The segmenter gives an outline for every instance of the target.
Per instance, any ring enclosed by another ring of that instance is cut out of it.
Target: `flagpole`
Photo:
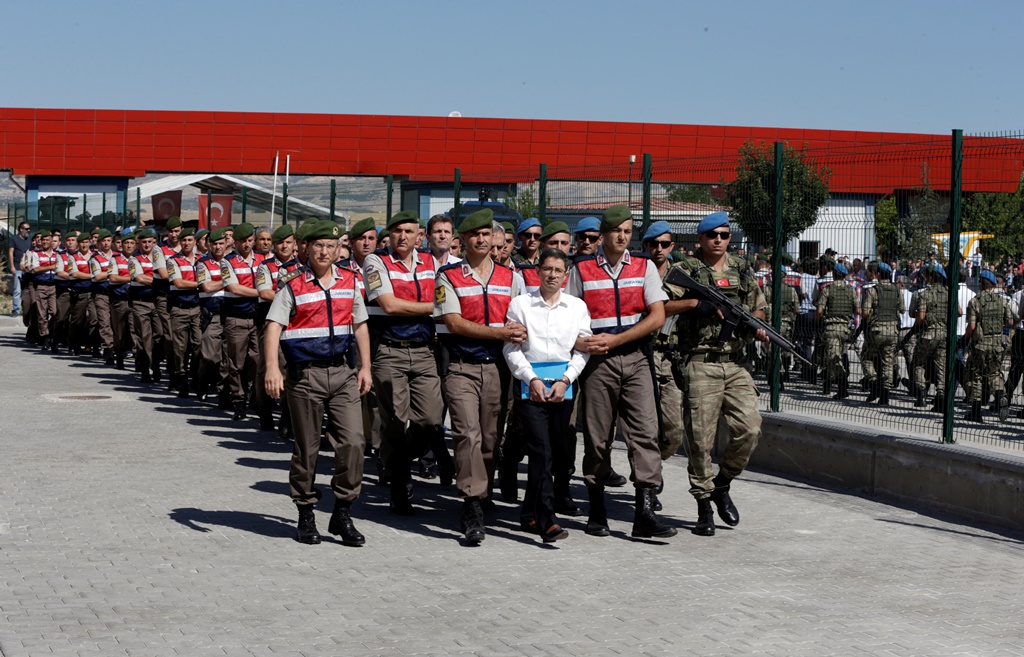
[[[273,231],[274,227],[274,216],[276,196],[276,188],[278,171],[279,161],[279,150],[275,155],[272,200],[270,223],[270,230]]]

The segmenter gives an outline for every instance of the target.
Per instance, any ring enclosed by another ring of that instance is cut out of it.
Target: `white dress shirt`
[[[517,296],[512,300],[507,312],[507,320],[523,325],[527,331],[527,340],[522,344],[505,343],[503,353],[514,378],[529,383],[536,375],[530,363],[557,362],[569,362],[565,375],[570,384],[578,378],[589,358],[589,354],[575,351],[573,347],[578,338],[591,336],[590,316],[586,304],[580,299],[562,291],[554,304],[549,306],[538,291]]]

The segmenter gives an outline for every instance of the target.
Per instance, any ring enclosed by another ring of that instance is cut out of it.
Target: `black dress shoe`
[[[418,463],[419,477],[426,479],[434,479],[438,477],[439,472],[437,463],[435,461],[421,458]]]
[[[339,501],[336,504],[329,524],[328,531],[333,535],[339,536],[341,538],[343,545],[351,547],[362,547],[365,543],[365,538],[355,527],[350,515],[350,505]]]
[[[557,514],[568,517],[577,517],[582,515],[582,512],[572,498],[568,496],[559,497],[554,500],[554,510]]]
[[[531,519],[520,519],[519,523],[521,531],[531,534],[538,534],[539,532],[537,525],[535,520]]]
[[[569,532],[556,523],[542,533],[542,539],[544,543],[552,543],[556,541],[565,539],[569,536]]]
[[[606,486],[615,488],[627,486],[628,480],[629,479],[613,470],[612,469],[605,483]]]

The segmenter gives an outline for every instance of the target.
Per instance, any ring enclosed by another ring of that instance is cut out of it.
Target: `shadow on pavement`
[[[246,531],[273,538],[293,538],[294,532],[294,521],[287,518],[243,511],[209,511],[193,508],[179,508],[171,511],[169,516],[172,520],[198,532],[211,532],[209,528],[203,525],[210,525],[219,526]]]

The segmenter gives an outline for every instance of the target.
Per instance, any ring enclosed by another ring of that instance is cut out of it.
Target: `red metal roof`
[[[486,118],[178,111],[0,108],[0,167],[24,175],[95,175],[135,177],[154,172],[249,174],[271,174],[275,154],[280,153],[283,172],[285,155],[291,155],[292,174],[393,176],[426,181],[451,180],[456,166],[462,170],[463,180],[516,181],[545,162],[553,170],[626,163],[630,155],[652,154],[660,171],[670,166],[669,159],[704,158],[734,158],[739,147],[746,141],[786,141],[795,146],[807,145],[832,172],[832,191],[883,192],[920,185],[922,162],[927,161],[933,187],[949,187],[949,135],[669,124]],[[983,165],[967,160],[964,167],[965,189],[1015,190],[1020,173],[1019,140],[1011,140],[1001,151],[997,141]],[[580,177],[600,177],[581,170]],[[634,167],[639,180],[640,162]]]

